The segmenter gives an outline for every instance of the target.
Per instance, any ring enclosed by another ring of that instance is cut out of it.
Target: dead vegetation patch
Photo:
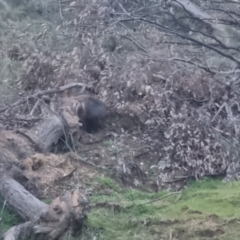
[[[3,97],[0,113],[1,136],[0,147],[11,163],[21,168],[22,172],[29,182],[33,183],[43,197],[56,196],[62,191],[88,182],[98,174],[109,175],[127,186],[141,188],[145,187],[156,191],[167,188],[182,189],[189,179],[199,179],[205,176],[223,176],[227,180],[239,179],[239,156],[239,69],[238,31],[233,27],[239,24],[216,3],[205,3],[206,11],[200,11],[204,18],[204,22],[198,15],[191,24],[185,17],[185,9],[175,5],[172,0],[157,7],[155,1],[149,1],[147,7],[143,2],[109,1],[87,1],[57,2],[53,0],[39,3],[28,1],[20,7],[26,6],[25,11],[34,8],[30,15],[31,19],[56,13],[46,21],[27,25],[22,14],[20,29],[13,15],[4,15],[9,21],[5,23],[14,28],[10,41],[3,41],[2,59],[0,63],[3,67],[1,81],[20,94],[11,96],[11,104]],[[88,99],[93,96],[102,101],[109,111],[105,126],[99,133],[89,134],[82,127],[84,121],[79,120],[80,108],[84,109],[84,96]],[[226,36],[219,39],[219,31],[223,33],[219,25],[210,21],[209,13],[221,18],[221,23],[225,23]],[[200,237],[212,237],[221,233],[217,229],[204,229],[197,233]],[[9,4],[2,0],[1,4],[6,9],[17,4],[13,1]],[[188,11],[195,16],[194,3]],[[186,230],[180,230],[176,235],[183,236]],[[216,9],[213,13],[207,8]],[[6,29],[0,35],[4,36]],[[226,26],[234,28],[229,30]]]

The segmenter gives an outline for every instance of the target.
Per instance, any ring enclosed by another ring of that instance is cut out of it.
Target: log
[[[3,196],[13,211],[18,214],[21,218],[25,220],[35,221],[40,218],[41,213],[47,209],[48,205],[42,202],[36,198],[30,193],[20,184],[10,177],[6,175],[3,175],[0,179],[0,195]]]
[[[6,232],[0,239],[3,240],[10,240],[23,239],[27,239],[31,237],[32,235],[32,231],[33,225],[29,220],[28,222],[21,224],[18,225],[13,227]]]
[[[3,175],[0,179],[0,194],[6,201],[8,206],[26,221],[28,222],[13,227],[6,232],[1,239],[6,240],[20,239],[24,233],[24,239],[31,237],[35,238],[41,236],[40,239],[64,239],[67,234],[76,232],[83,227],[85,220],[90,209],[88,197],[78,189],[73,190],[65,193],[53,200],[49,206],[36,198],[17,182],[7,175]]]
[[[41,159],[34,157],[34,153],[41,152],[39,155],[45,159],[48,158],[43,154],[51,151],[53,144],[57,142],[62,137],[77,132],[80,126],[78,117],[76,114],[83,100],[83,97],[74,99],[74,102],[72,98],[62,99],[62,102],[55,99],[48,105],[43,102],[41,111],[43,116],[41,120],[34,125],[31,129],[19,129],[15,131],[5,131],[1,132],[0,148],[1,152],[0,161],[0,168],[6,170],[0,171],[0,194],[7,203],[8,207],[22,218],[26,222],[13,227],[6,232],[0,239],[5,240],[19,239],[24,235],[23,239],[32,238],[45,239],[66,239],[66,235],[77,233],[83,226],[89,210],[89,199],[79,188],[65,193],[53,200],[50,205],[45,204],[30,193],[19,183],[16,180],[17,173],[19,170],[26,180],[31,180],[31,173],[29,178],[27,172],[36,172],[36,167],[41,167]],[[18,166],[25,167],[25,173]],[[60,88],[56,90],[62,91],[65,89]],[[15,164],[17,171],[13,171]],[[7,165],[11,167],[6,171]],[[71,106],[76,104],[76,109]],[[38,107],[40,106],[41,102],[39,100]],[[52,102],[55,106],[50,106]],[[28,165],[24,164],[27,160]],[[31,164],[31,158],[34,162]],[[48,92],[53,93],[55,90]],[[23,151],[27,151],[26,155]],[[9,172],[8,176],[5,172]]]
[[[65,127],[62,120],[60,116],[55,115],[51,115],[51,116],[47,118],[38,126],[39,130],[40,131],[35,131],[36,135],[34,138],[38,138],[37,143],[40,149],[42,149],[43,152],[48,152],[50,151],[53,144],[54,143],[58,141],[60,137],[64,136],[65,132]]]
[[[44,115],[41,120],[30,129],[21,129],[14,132],[20,135],[21,135],[23,139],[27,140],[34,150],[35,152],[46,153],[50,152],[54,143],[57,143],[58,141],[61,137],[67,137],[69,133],[69,125],[68,121],[64,118],[63,114],[57,108],[57,112],[53,111],[46,109]],[[75,127],[75,131],[77,131],[79,126],[80,125],[76,125]],[[76,118],[78,122],[78,118],[76,117]]]
[[[55,100],[57,103],[52,102],[50,108],[47,108],[44,104],[42,107],[43,116],[41,121],[29,130],[17,131],[19,133],[24,137],[28,139],[33,146],[36,152],[46,153],[51,151],[53,144],[58,142],[58,141],[62,136],[68,141],[69,134],[72,135],[79,132],[79,128],[82,124],[79,121],[78,113],[78,109],[81,108],[88,98],[88,96],[82,95],[78,97],[68,98],[64,98],[59,101]]]
[[[36,172],[36,167],[42,167],[41,162],[38,158],[34,158],[34,153],[41,152],[40,156],[47,160],[47,157],[43,154],[51,151],[53,144],[57,142],[62,137],[69,137],[66,135],[78,132],[80,124],[77,114],[78,107],[82,107],[83,97],[74,99],[72,98],[61,99],[59,102],[57,98],[50,100],[50,106],[43,101],[38,100],[29,115],[33,115],[37,108],[41,107],[42,118],[29,129],[19,129],[15,131],[3,131],[1,134],[0,147],[1,151],[0,162],[0,169],[6,169],[0,172],[0,194],[6,202],[9,208],[27,222],[13,227],[6,232],[0,239],[4,240],[15,239],[26,239],[31,238],[36,239],[65,239],[70,233],[75,234],[79,232],[82,228],[85,220],[89,211],[89,199],[79,188],[65,193],[53,200],[50,205],[45,204],[30,193],[19,183],[15,180],[22,179],[16,177],[19,170],[25,180],[31,180],[27,173]],[[33,100],[35,95],[39,97],[44,95],[57,93],[76,86],[76,84],[72,84],[55,89],[43,91],[32,96]],[[15,107],[23,103],[24,100],[14,103]],[[25,167],[25,172],[21,172],[22,170],[18,166]],[[14,171],[15,164],[16,166],[17,171]],[[11,167],[6,171],[7,166]],[[31,158],[34,163],[31,164]],[[28,164],[25,166],[26,160]],[[9,172],[8,176],[5,172]]]

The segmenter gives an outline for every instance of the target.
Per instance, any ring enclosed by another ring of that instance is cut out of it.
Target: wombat
[[[78,111],[78,116],[80,120],[80,121],[83,125],[83,127],[88,133],[92,133],[96,132],[102,128],[104,127],[107,114],[107,109],[104,103],[100,100],[96,98],[89,96],[85,98],[80,108],[79,106]]]

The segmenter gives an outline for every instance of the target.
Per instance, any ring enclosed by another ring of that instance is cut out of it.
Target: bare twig
[[[214,116],[211,121],[212,122],[214,122],[217,117],[223,109],[225,107],[226,109],[226,102],[224,102]]]
[[[207,48],[214,51],[219,54],[233,61],[239,65],[240,65],[240,60],[236,58],[231,55],[224,52],[206,43],[200,41],[188,36],[172,30],[169,28],[154,21],[142,18],[139,18],[138,21],[148,23],[168,32],[171,33],[195,43],[199,44],[199,45]],[[133,20],[136,20],[136,18],[133,18]]]
[[[139,43],[135,40],[125,35],[119,34],[117,34],[125,38],[130,40],[131,41],[141,50],[147,53],[149,52],[145,49],[146,48],[141,47]]]
[[[128,33],[131,37],[131,38],[128,37],[124,35],[120,35],[134,42],[137,47],[138,47],[145,52],[149,52],[148,51],[145,46],[136,39],[130,31],[129,28],[126,27],[123,23],[119,22],[120,25],[126,29]]]
[[[37,101],[31,111],[29,115],[33,115],[35,111],[39,105],[40,104],[40,100],[37,100]]]
[[[182,191],[178,191],[170,193],[158,198],[154,199],[143,204],[140,205],[145,205],[151,203],[159,201],[165,198],[176,194],[180,194],[181,192]]]
[[[151,20],[141,17],[132,17],[129,13],[125,12],[126,10],[124,11],[129,18],[121,19],[115,23],[119,22],[130,21],[135,21],[144,22],[155,26],[160,29],[164,31],[175,35],[188,40],[197,44],[213,51],[231,60],[239,65],[240,65],[240,61],[239,59],[232,56],[232,55],[222,51],[215,47],[210,45],[210,44],[205,43],[193,38],[178,32],[171,29],[166,26],[163,25]]]
[[[44,95],[49,94],[62,92],[75,87],[86,87],[86,84],[78,83],[70,83],[63,86],[47,90],[40,91],[35,93],[32,95],[26,97],[22,99],[21,99],[10,106],[5,107],[1,109],[0,108],[0,113],[4,112],[5,111],[10,107],[15,107],[20,105],[24,103],[29,99],[34,98],[38,98]],[[90,88],[90,86],[87,86],[87,88]]]
[[[72,178],[73,173],[77,170],[77,167],[75,168],[68,174],[57,180],[57,182],[59,182],[69,179],[71,176]]]
[[[98,140],[94,141],[95,142],[90,142],[84,143],[80,141],[82,139],[79,139],[80,142],[85,145],[90,145],[98,143],[102,141],[106,138],[113,136],[112,134],[108,134],[104,136]]]
[[[182,195],[182,190],[179,195],[176,199],[175,202],[176,202],[180,199]]]
[[[63,20],[62,9],[61,2],[60,0],[59,3],[59,11],[62,22]]]

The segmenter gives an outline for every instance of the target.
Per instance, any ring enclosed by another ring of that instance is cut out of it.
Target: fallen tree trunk
[[[35,127],[25,132],[26,136],[30,136],[29,137],[30,142],[32,139],[32,143],[36,151],[37,152],[41,152],[46,153],[50,151],[53,144],[59,140],[62,136],[66,135],[67,129],[66,131],[67,127],[66,124],[65,126],[60,116],[58,115],[52,114],[44,119]]]
[[[78,189],[66,193],[52,201],[52,202],[49,206],[36,198],[17,182],[7,175],[3,175],[0,179],[0,194],[6,201],[8,206],[23,219],[28,221],[24,223],[13,227],[2,236],[1,240],[18,239],[24,235],[24,239],[28,238],[29,236],[35,238],[40,235],[40,239],[46,238],[49,239],[65,239],[66,234],[73,233],[82,228],[88,212],[89,210],[89,200],[85,194]]]
[[[41,116],[38,121],[33,124],[30,129],[26,128],[22,128],[15,131],[5,131],[1,132],[0,148],[2,151],[2,156],[0,160],[0,194],[6,202],[9,208],[18,215],[26,222],[13,227],[4,234],[1,239],[6,240],[11,239],[19,239],[24,235],[23,239],[31,238],[36,239],[66,239],[67,234],[79,232],[82,228],[89,209],[89,200],[85,194],[78,189],[66,192],[56,199],[49,205],[42,202],[24,188],[16,179],[18,180],[16,172],[19,171],[23,181],[24,187],[26,182],[33,180],[38,182],[39,178],[33,176],[36,172],[44,167],[45,160],[51,165],[51,160],[44,154],[51,151],[54,144],[58,142],[61,137],[67,138],[69,134],[72,134],[79,131],[79,119],[77,115],[78,109],[85,98],[81,97],[76,99],[68,98],[60,100],[56,99],[51,99],[50,104],[46,104],[43,100],[39,100],[36,108],[32,105],[34,109],[41,108]],[[54,181],[56,175],[54,170],[52,174],[47,175],[48,178],[47,183]],[[65,88],[59,88],[51,91],[49,90],[43,93],[52,93],[65,90]],[[13,171],[16,164],[17,171]],[[72,104],[77,106],[73,109]],[[60,159],[56,157],[55,161]],[[36,156],[36,152],[40,153]],[[8,176],[5,172],[9,172]],[[52,171],[50,166],[49,170]],[[62,158],[62,162],[60,164],[64,162]]]
[[[25,220],[36,221],[40,216],[42,212],[46,210],[48,205],[42,202],[36,198],[30,193],[20,184],[10,177],[6,175],[3,175],[0,179],[0,195],[3,196],[6,201],[11,207],[11,209]]]

